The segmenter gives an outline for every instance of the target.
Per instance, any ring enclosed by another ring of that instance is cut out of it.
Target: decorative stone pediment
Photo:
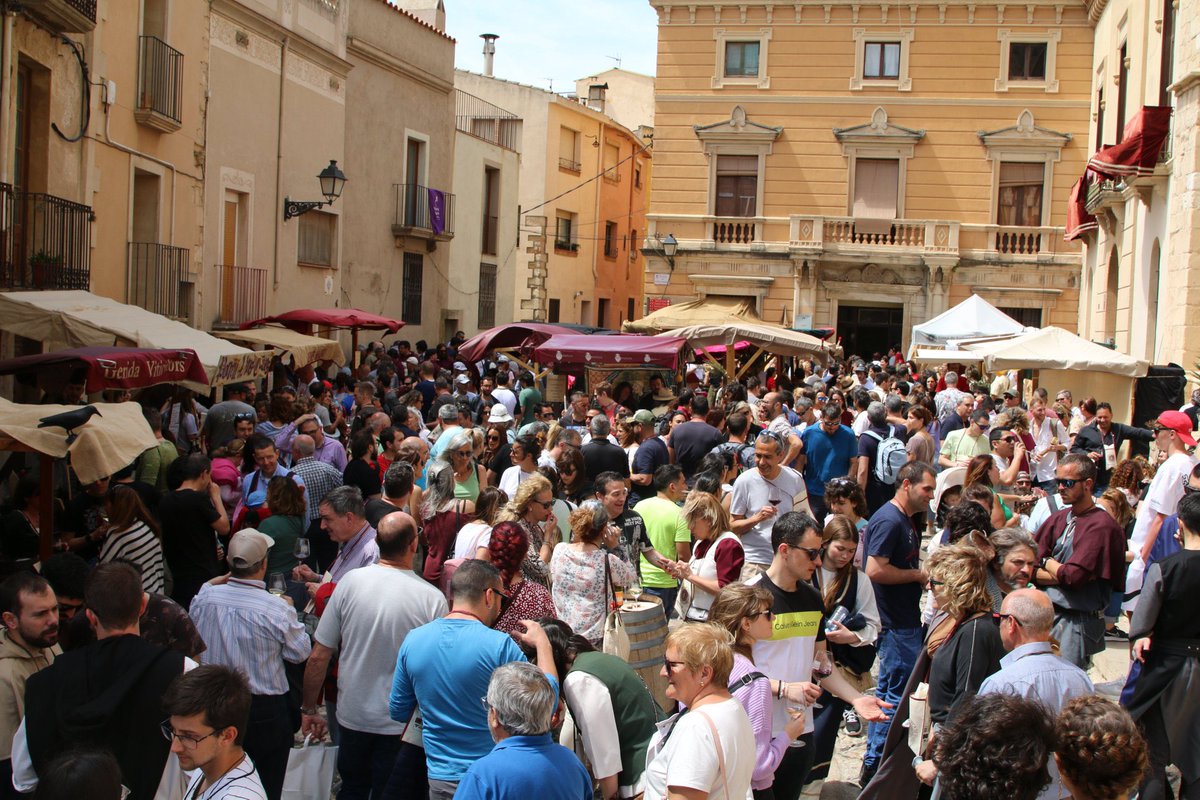
[[[868,123],[846,128],[834,128],[833,133],[838,140],[844,144],[876,144],[903,143],[914,145],[924,137],[925,130],[917,130],[890,123],[885,109],[881,106],[875,109]]]
[[[1019,115],[1015,125],[992,131],[979,131],[977,135],[983,144],[990,149],[997,148],[1010,149],[1015,147],[1042,150],[1059,150],[1072,139],[1072,134],[1060,132],[1036,126],[1033,113],[1029,109],[1025,109]]]
[[[694,126],[694,132],[700,140],[706,143],[728,143],[769,144],[777,140],[783,131],[783,127],[773,127],[750,121],[743,107],[739,105],[733,109],[729,120],[702,126]]]

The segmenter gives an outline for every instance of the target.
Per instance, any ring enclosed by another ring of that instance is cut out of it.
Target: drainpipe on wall
[[[277,156],[275,198],[273,209],[275,224],[274,228],[273,259],[272,269],[273,275],[273,288],[277,289],[279,285],[279,261],[282,218],[282,182],[284,93],[286,85],[286,74],[290,37],[285,34],[281,43],[280,74],[277,131]]]
[[[15,13],[6,8],[3,14],[3,26],[0,59],[0,182],[10,183],[9,169],[10,165],[10,133],[12,92],[13,32]]]

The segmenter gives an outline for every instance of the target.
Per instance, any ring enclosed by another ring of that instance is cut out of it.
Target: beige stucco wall
[[[453,41],[380,0],[359,0],[350,6],[348,57],[353,68],[349,76],[346,173],[350,178],[343,207],[343,266],[339,304],[401,318],[404,252],[424,254],[422,313],[420,322],[406,319],[405,339],[442,340],[450,250],[446,242],[427,252],[427,241],[415,238],[397,239],[391,229],[396,213],[395,185],[409,182],[448,192],[452,191],[454,162]],[[425,141],[425,172],[421,176],[406,175],[405,143],[409,137]],[[455,230],[469,223],[455,207]]]
[[[1079,246],[1062,242],[1066,197],[1086,157],[1091,29],[1081,4],[1009,7],[958,2],[932,6],[844,5],[822,6],[672,6],[654,1],[660,19],[654,146],[655,174],[650,206],[649,233],[672,234],[682,243],[674,271],[649,247],[646,294],[675,302],[710,293],[755,296],[767,321],[788,323],[811,314],[814,326],[834,326],[840,304],[904,308],[903,341],[907,342],[912,327],[975,291],[999,306],[1041,309],[1043,323],[1076,328]],[[912,242],[858,247],[820,243],[797,217],[847,218],[851,213],[851,144],[838,141],[833,129],[868,125],[886,121],[886,136],[906,128],[923,132],[902,168],[899,219],[914,221]],[[713,242],[710,157],[693,127],[728,123],[734,140],[739,129],[734,107],[740,107],[748,124],[783,129],[767,147],[753,243]],[[1052,142],[1059,133],[1071,138],[1049,158],[1050,177],[1039,252],[1026,254],[996,252],[997,164],[1029,143]],[[1054,41],[1053,87],[1000,87],[1002,37],[1012,34],[1043,33]],[[854,86],[856,41],[873,38],[907,38],[907,84]],[[740,83],[720,80],[717,61],[721,38],[765,37],[766,80]],[[1012,143],[988,149],[978,134],[1021,127],[1008,133]]]
[[[267,4],[251,0],[218,0],[212,4],[208,158],[206,164],[204,267],[197,283],[199,328],[212,326],[221,303],[217,265],[223,261],[223,204],[228,191],[248,196],[237,265],[266,270],[266,314],[302,307],[333,306],[339,299],[340,276],[338,271],[297,266],[297,220],[283,221],[283,198],[321,200],[317,175],[332,158],[345,165],[346,78],[351,65],[344,60],[347,3],[335,4],[335,10],[323,10],[320,0]],[[326,211],[341,216],[353,184],[347,184],[346,195]]]
[[[495,325],[501,325],[514,321],[517,269],[527,256],[518,249],[518,214],[520,166],[522,157],[518,153],[462,131],[456,131],[454,149],[454,190],[456,197],[457,232],[449,247],[450,256],[446,306],[461,322],[461,328],[470,336],[479,330],[479,282],[481,262],[497,266],[495,309]],[[488,167],[499,170],[497,254],[483,254],[483,228],[485,171]]]
[[[619,68],[614,68],[575,80],[576,93],[579,98],[587,100],[590,86],[594,84],[607,84],[604,112],[626,128],[635,131],[641,126],[654,127],[654,77]]]

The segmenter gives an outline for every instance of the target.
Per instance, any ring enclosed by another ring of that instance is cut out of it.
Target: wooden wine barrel
[[[619,610],[630,644],[629,664],[642,678],[655,700],[664,711],[673,711],[676,703],[666,697],[667,679],[661,674],[665,655],[665,639],[668,632],[668,627],[660,599],[651,595],[643,595],[642,600],[626,602]]]

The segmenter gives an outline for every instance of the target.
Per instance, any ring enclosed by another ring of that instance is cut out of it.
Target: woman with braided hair
[[[1069,701],[1059,716],[1056,725],[1057,746],[1055,756],[1063,784],[1075,800],[1125,800],[1139,785],[1148,767],[1147,744],[1133,719],[1122,707],[1097,695],[1084,695]],[[1165,797],[1165,785],[1160,785],[1158,793],[1148,794],[1144,788],[1138,797],[1148,800]],[[1185,787],[1181,796],[1185,800],[1193,796]]]
[[[540,584],[526,579],[522,571],[522,565],[528,554],[529,543],[527,534],[520,524],[511,521],[498,523],[492,530],[487,547],[491,563],[499,570],[508,600],[506,607],[493,628],[511,635],[518,630],[524,631],[521,620],[555,616],[553,600],[549,590]]]

